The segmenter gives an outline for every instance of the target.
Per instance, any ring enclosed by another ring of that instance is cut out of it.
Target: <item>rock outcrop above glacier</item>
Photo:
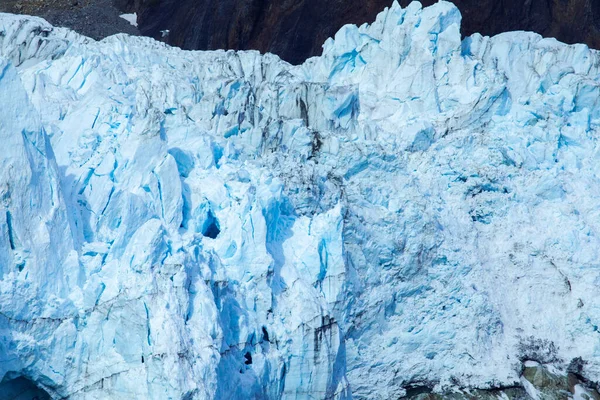
[[[600,299],[598,157],[600,54],[582,45],[569,46],[531,33],[507,33],[492,38],[476,35],[460,40],[460,13],[451,3],[441,2],[422,10],[419,3],[384,10],[372,25],[346,26],[324,44],[324,55],[295,68],[272,55],[255,52],[185,52],[145,38],[118,35],[96,42],[36,18],[0,14],[0,287],[0,390],[42,390],[55,399],[236,399],[255,398],[390,399],[425,391],[480,390],[510,387],[516,395],[542,396],[550,386],[576,397],[600,379]]]
[[[294,64],[300,64],[309,57],[321,54],[322,43],[330,36],[334,35],[344,24],[352,23],[357,25],[372,21],[383,8],[391,4],[392,0],[217,0],[116,0],[117,5],[128,12],[138,12],[141,33],[189,50],[227,49],[242,50],[254,49],[264,52],[271,52]],[[487,36],[504,32],[520,30],[533,31],[545,37],[554,37],[568,43],[584,43],[593,48],[600,49],[600,1],[590,0],[451,0],[463,14],[461,33],[467,36],[477,32]],[[439,0],[422,0],[423,5],[432,5]],[[412,0],[401,0],[400,5],[407,6]],[[168,38],[163,37],[163,30],[169,30]]]

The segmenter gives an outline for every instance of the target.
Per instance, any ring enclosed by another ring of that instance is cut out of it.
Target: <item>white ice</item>
[[[582,45],[567,45],[526,32],[505,33],[492,38],[476,34],[461,41],[459,11],[445,1],[424,9],[416,2],[402,10],[396,2],[370,25],[346,26],[325,43],[323,54],[295,68],[271,54],[232,51],[186,52],[146,38],[117,35],[98,42],[50,25],[38,18],[0,14],[0,334],[0,378],[25,377],[57,398],[82,399],[309,399],[389,399],[403,396],[408,385],[485,388],[518,383],[523,360],[531,360],[563,372],[575,356],[585,360],[583,375],[600,381],[600,145],[600,54]]]
[[[138,26],[137,19],[137,14],[135,13],[127,13],[119,15],[121,16],[119,17],[122,18],[129,22],[131,25],[136,27]]]

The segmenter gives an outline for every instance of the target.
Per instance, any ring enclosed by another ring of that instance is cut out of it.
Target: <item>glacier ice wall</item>
[[[416,1],[404,10],[395,3],[370,25],[346,26],[324,45],[323,55],[295,68],[272,55],[253,52],[185,52],[148,39],[118,35],[96,42],[36,18],[0,14],[0,375],[4,382],[25,378],[58,399],[227,399],[266,398],[388,399],[403,396],[410,385],[486,388],[518,383],[523,361],[532,360],[564,372],[574,358],[581,357],[585,377],[600,381],[600,331],[599,194],[600,54],[582,45],[568,46],[532,33],[514,32],[490,38],[474,35],[461,41],[459,11],[444,1],[424,9]]]

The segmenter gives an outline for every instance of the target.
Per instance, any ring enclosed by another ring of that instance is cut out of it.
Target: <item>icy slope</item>
[[[278,398],[393,399],[415,385],[442,391],[458,387],[493,388],[520,383],[524,361],[541,363],[557,374],[566,374],[569,365],[591,381],[600,381],[600,306],[598,132],[600,120],[599,54],[582,45],[568,46],[524,32],[459,40],[460,13],[449,3],[442,2],[422,10],[417,2],[402,10],[396,3],[369,26],[347,26],[325,44],[324,55],[295,68],[273,56],[249,52],[183,52],[145,38],[115,36],[97,43],[34,18],[0,14],[0,222],[0,374],[8,388],[10,380],[21,376],[58,399],[221,399]]]

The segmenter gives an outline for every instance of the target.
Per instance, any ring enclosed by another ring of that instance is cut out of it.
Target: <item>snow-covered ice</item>
[[[127,13],[125,14],[121,14],[120,17],[124,19],[130,23],[131,25],[136,27],[138,26],[137,19],[137,14],[135,13]]]
[[[324,44],[324,53],[295,68],[271,54],[226,51],[186,52],[146,38],[118,35],[97,42],[33,17],[0,15],[0,377],[24,377],[57,399],[395,399],[410,385],[428,385],[440,391],[457,387],[486,388],[517,384],[526,359],[565,373],[572,360],[581,356],[584,377],[600,382],[600,142],[600,54],[582,45],[567,45],[526,32],[505,33],[492,38],[476,34],[461,41],[459,11],[446,1],[424,9],[416,2],[402,10],[396,2],[370,25],[346,26]]]

